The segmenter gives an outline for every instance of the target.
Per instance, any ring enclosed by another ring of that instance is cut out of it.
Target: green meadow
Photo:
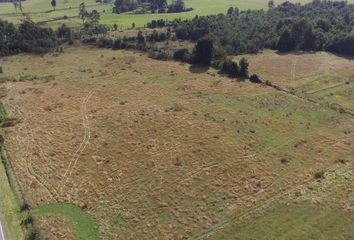
[[[81,2],[86,2],[87,10],[91,11],[95,9],[101,13],[101,23],[109,25],[117,24],[120,28],[129,28],[134,21],[137,27],[141,27],[151,20],[162,19],[172,20],[176,18],[186,19],[190,19],[198,15],[200,16],[221,13],[225,13],[230,6],[233,6],[243,10],[248,9],[266,9],[268,0],[185,0],[186,6],[194,9],[193,11],[181,13],[167,14],[134,14],[130,13],[120,14],[116,14],[110,13],[114,4],[99,4],[92,0],[63,0],[57,1],[57,6],[55,11],[53,11],[49,0],[28,0],[23,3],[23,11],[30,16],[32,20],[42,23],[47,26],[57,27],[64,23],[71,26],[76,26],[80,25],[81,21],[78,17],[78,7]],[[14,22],[19,22],[22,18],[21,14],[16,13],[14,6],[10,3],[0,3],[0,18],[2,18]],[[301,0],[296,2],[306,2],[309,0]],[[279,3],[283,1],[277,0],[276,3]],[[352,2],[353,0],[348,1]]]

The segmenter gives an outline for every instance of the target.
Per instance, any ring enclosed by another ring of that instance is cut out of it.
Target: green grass
[[[3,161],[5,152],[4,151],[3,146],[0,146],[1,150],[0,169],[0,219],[3,224],[5,236],[13,240],[18,240],[23,239],[23,231],[20,224],[21,218],[18,199],[12,189],[10,185],[7,173],[6,174],[5,166]],[[3,121],[6,114],[4,107],[1,102],[0,109],[0,114],[1,122]]]
[[[0,220],[2,221],[6,237],[12,240],[19,240],[23,239],[23,233],[22,229],[20,225],[21,220],[20,211],[17,199],[10,186],[7,177],[3,163],[0,160],[0,194],[1,192],[0,199]]]
[[[49,204],[40,206],[33,209],[30,211],[36,216],[44,216],[49,215],[60,216],[64,217],[72,222],[75,236],[77,240],[95,240],[99,239],[97,229],[94,222],[88,213],[84,212],[83,210],[76,206],[71,204],[59,203]]]
[[[186,6],[194,9],[193,11],[189,12],[170,14],[133,14],[129,13],[121,14],[112,14],[111,12],[113,5],[111,4],[97,5],[94,0],[68,0],[58,1],[57,6],[57,10],[53,11],[49,1],[45,0],[28,0],[23,3],[24,12],[29,14],[33,20],[38,22],[45,21],[52,21],[46,24],[46,26],[56,27],[63,23],[73,26],[78,26],[81,22],[78,18],[78,10],[77,8],[81,2],[85,2],[87,6],[94,5],[86,8],[90,11],[94,9],[98,10],[101,14],[101,23],[109,25],[118,24],[120,27],[125,28],[131,27],[133,22],[139,27],[143,26],[148,22],[155,19],[165,19],[172,20],[176,18],[190,19],[196,16],[208,15],[212,14],[225,13],[230,6],[234,6],[243,9],[266,9],[267,7],[268,0],[189,0],[185,0]],[[7,20],[15,22],[19,22],[21,18],[21,15],[16,15],[15,9],[11,3],[0,3],[0,17]],[[64,19],[56,20],[64,16],[73,17],[64,21]],[[309,0],[297,0],[293,2],[306,2]],[[277,3],[283,2],[278,0]]]
[[[221,231],[215,235],[215,239],[241,240],[249,240],[253,239],[262,240],[269,240],[273,239],[282,240],[314,239],[329,240],[354,239],[353,219],[348,217],[346,213],[338,211],[330,208],[310,205],[300,204],[302,205],[278,206],[261,217],[257,219],[239,226],[231,226]]]

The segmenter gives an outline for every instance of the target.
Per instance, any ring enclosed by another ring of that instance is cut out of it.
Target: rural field
[[[279,54],[270,50],[265,50],[262,54],[248,55],[241,55],[236,58],[245,57],[249,58],[251,68],[250,71],[259,74],[265,80],[269,80],[274,84],[279,85],[296,92],[296,94],[310,98],[319,102],[335,106],[339,106],[348,110],[354,113],[354,82],[354,62],[352,58],[348,57],[342,57],[332,54],[324,52],[311,53],[301,52],[290,54]]]
[[[64,23],[70,26],[77,26],[83,23],[78,16],[78,7],[81,2],[85,3],[88,11],[96,10],[100,12],[101,16],[101,23],[110,26],[116,24],[121,28],[131,28],[133,21],[138,28],[153,20],[162,19],[173,20],[177,18],[188,19],[194,18],[197,15],[201,16],[222,13],[226,13],[227,9],[231,6],[237,7],[242,10],[251,9],[267,9],[268,0],[185,0],[186,6],[195,9],[190,12],[163,14],[134,14],[130,13],[118,14],[113,14],[112,11],[113,4],[99,4],[92,0],[63,0],[57,1],[57,7],[54,12],[49,0],[28,0],[23,3],[24,14],[26,13],[36,22],[38,22],[48,27],[58,27]],[[14,22],[19,22],[22,18],[21,14],[17,14],[12,3],[0,3],[0,17],[3,19]],[[294,0],[290,2],[298,2],[305,3],[310,1],[308,0]],[[279,3],[284,2],[281,0],[276,0],[275,3]],[[350,0],[347,2],[354,2],[354,0]]]
[[[4,129],[5,146],[12,163],[22,192],[34,216],[34,223],[46,239],[248,239],[354,239],[354,177],[353,172],[354,120],[351,114],[335,110],[330,104],[337,104],[350,111],[354,111],[353,98],[354,60],[321,52],[315,54],[294,52],[282,56],[268,50],[258,55],[249,55],[250,73],[258,73],[262,78],[287,89],[295,88],[293,93],[262,85],[233,80],[206,69],[179,62],[154,60],[141,53],[132,51],[115,51],[83,46],[65,47],[64,53],[50,53],[42,55],[22,54],[0,58],[4,73],[0,75],[3,100],[10,124]]]

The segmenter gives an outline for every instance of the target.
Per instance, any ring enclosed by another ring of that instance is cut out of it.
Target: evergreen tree
[[[205,65],[209,66],[211,62],[213,54],[213,44],[212,40],[208,39],[202,39],[197,42],[195,49],[194,62],[197,64]]]
[[[277,45],[277,49],[281,52],[287,52],[293,50],[294,46],[294,43],[289,30],[287,29],[285,29],[282,34],[279,40]]]
[[[239,62],[240,69],[239,74],[241,77],[248,78],[248,73],[249,61],[248,63],[247,59],[243,58],[241,58]]]

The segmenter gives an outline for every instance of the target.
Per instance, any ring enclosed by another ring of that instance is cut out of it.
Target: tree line
[[[30,20],[26,19],[17,26],[11,23],[4,21],[0,19],[0,55],[5,55],[18,53],[22,52],[37,53],[42,53],[47,52],[51,49],[57,47],[59,43],[58,38],[56,32],[51,29],[47,28],[42,28]]]
[[[132,11],[136,9],[136,13],[140,13],[145,14],[147,10],[152,12],[150,13],[174,13],[194,10],[190,8],[186,8],[185,5],[184,0],[173,0],[170,5],[169,3],[168,5],[167,0],[115,0],[114,5],[113,12],[117,14]],[[140,8],[140,11],[137,10]]]
[[[155,27],[168,26],[172,27],[178,39],[197,41],[206,37],[211,38],[218,49],[228,54],[256,53],[265,48],[270,48],[283,52],[295,50],[316,51],[324,50],[344,54],[354,55],[354,5],[343,1],[312,0],[314,1],[304,5],[291,3],[287,1],[275,7],[273,0],[269,2],[269,11],[253,10],[241,11],[236,8],[230,7],[226,14],[222,14],[206,16],[197,16],[191,20],[185,20],[177,19],[173,21],[166,21],[162,20],[149,23],[147,27]]]

